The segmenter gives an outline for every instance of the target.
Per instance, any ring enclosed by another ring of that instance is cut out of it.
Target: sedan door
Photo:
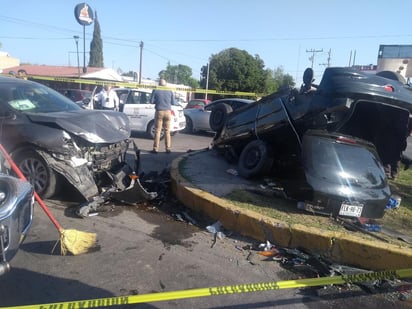
[[[124,100],[123,111],[128,117],[130,121],[130,126],[133,131],[146,131],[147,126],[150,121],[154,119],[155,110],[154,105],[150,103],[150,93],[142,91],[134,90],[130,90],[127,96]]]
[[[196,121],[196,126],[201,130],[206,130],[210,131],[211,129],[209,124],[209,120],[212,108],[216,105],[214,104],[209,104],[205,106],[203,107],[205,108],[197,109],[196,108],[197,112],[195,110],[193,113]]]

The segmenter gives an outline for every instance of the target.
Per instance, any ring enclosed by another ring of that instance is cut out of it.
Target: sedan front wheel
[[[43,158],[34,150],[23,150],[18,153],[14,155],[14,160],[21,171],[26,178],[32,185],[34,189],[42,198],[46,199],[51,197],[57,193],[57,176],[54,170],[50,168]]]

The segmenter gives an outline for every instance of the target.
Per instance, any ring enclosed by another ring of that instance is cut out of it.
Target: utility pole
[[[77,60],[78,74],[78,78],[80,78],[80,67],[79,56],[79,52],[78,45],[79,37],[78,35],[74,35],[73,37],[75,41],[76,45]]]
[[[207,95],[209,82],[209,68],[210,64],[208,61],[207,66],[207,73],[206,82],[206,86],[205,97],[203,98],[207,99]]]
[[[330,67],[331,63],[331,49],[329,49],[328,54],[327,63],[322,63],[318,65],[323,65],[327,67]]]
[[[86,57],[85,54],[85,25],[83,25],[83,74],[87,73],[87,68],[85,62]]]
[[[309,59],[311,62],[311,68],[313,69],[315,55],[316,54],[314,53],[323,52],[323,49],[317,50],[312,49],[310,50],[306,50],[307,53],[312,53],[312,56],[309,57]]]
[[[143,41],[141,41],[139,46],[140,48],[140,58],[139,73],[139,85],[141,85],[142,68],[142,52],[144,44]]]
[[[352,60],[352,49],[350,52],[349,65],[349,67],[351,67],[355,65],[356,51],[357,50],[354,50],[353,57],[353,63]]]

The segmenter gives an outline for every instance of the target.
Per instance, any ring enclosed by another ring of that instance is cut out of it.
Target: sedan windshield
[[[76,110],[81,109],[80,107],[64,96],[57,92],[51,89],[38,84],[16,84],[6,83],[0,85],[0,92],[8,94],[6,101],[9,106],[14,109],[22,112],[39,113],[45,113]]]

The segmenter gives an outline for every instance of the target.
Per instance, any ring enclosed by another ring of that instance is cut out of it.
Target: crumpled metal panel
[[[129,138],[131,133],[129,125],[129,121],[126,115],[122,113],[113,111],[78,110],[73,111],[42,114],[27,114],[31,121],[38,123],[50,124],[54,123],[58,126],[67,131],[83,138],[91,143],[114,143]]]

